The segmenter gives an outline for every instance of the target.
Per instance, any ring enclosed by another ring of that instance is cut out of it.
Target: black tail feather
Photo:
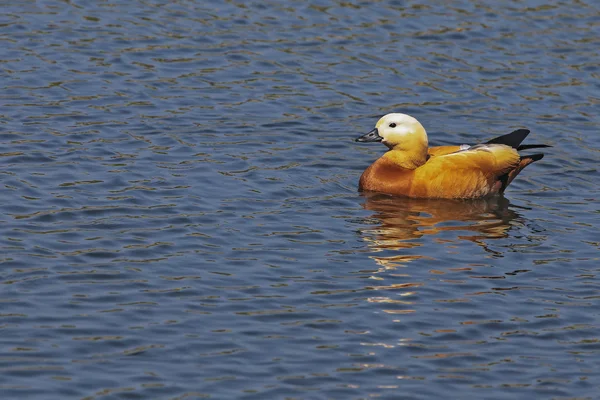
[[[521,160],[531,159],[533,163],[534,162],[540,160],[544,157],[544,154],[542,153],[538,153],[529,155],[523,156],[521,156]]]
[[[527,129],[518,129],[508,134],[500,136],[489,141],[485,144],[501,144],[509,146],[518,149],[519,146],[531,131]]]
[[[552,147],[551,145],[539,144],[531,144],[529,145],[521,145],[518,147],[517,148],[518,151],[523,150],[537,148],[543,148]]]

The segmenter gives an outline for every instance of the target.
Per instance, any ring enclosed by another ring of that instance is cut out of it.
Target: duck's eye
[[[389,126],[391,128],[395,128],[397,126],[396,123],[390,123]]]

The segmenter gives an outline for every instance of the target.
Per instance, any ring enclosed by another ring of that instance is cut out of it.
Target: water
[[[2,3],[0,62],[2,73],[0,100],[0,303],[0,390],[3,399],[266,398],[344,399],[523,398],[595,398],[600,388],[600,321],[598,161],[600,8],[595,2],[529,1],[376,2],[298,1],[39,1]],[[359,145],[352,140],[372,128],[378,117],[392,111],[412,114],[424,124],[433,144],[476,143],[521,127],[531,128],[530,143],[550,143],[545,159],[526,169],[500,199],[466,202],[409,200],[357,193],[358,176],[385,148],[380,145]]]

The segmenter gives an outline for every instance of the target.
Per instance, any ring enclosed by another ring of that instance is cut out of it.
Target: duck
[[[369,166],[362,174],[359,181],[359,191],[376,192],[412,198],[447,199],[470,199],[483,198],[503,194],[507,187],[525,167],[543,158],[544,154],[519,155],[519,151],[533,148],[552,147],[544,144],[521,145],[530,132],[528,129],[519,129],[481,144],[471,145],[457,145],[429,147],[426,130],[417,119],[409,115],[400,113],[390,113],[380,118],[373,130],[355,139],[356,142],[382,142],[389,150]]]

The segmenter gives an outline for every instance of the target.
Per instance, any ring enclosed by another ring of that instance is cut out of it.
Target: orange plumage
[[[360,179],[359,190],[379,192],[416,198],[479,198],[502,193],[519,172],[529,164],[542,158],[543,153],[520,157],[518,150],[526,148],[549,147],[545,145],[535,145],[519,146],[530,131],[522,129],[492,140],[485,144],[470,146],[443,146],[429,148],[425,130],[417,120],[405,114],[388,114],[379,120],[375,129],[356,140],[362,142],[382,141],[390,150],[365,170]]]

